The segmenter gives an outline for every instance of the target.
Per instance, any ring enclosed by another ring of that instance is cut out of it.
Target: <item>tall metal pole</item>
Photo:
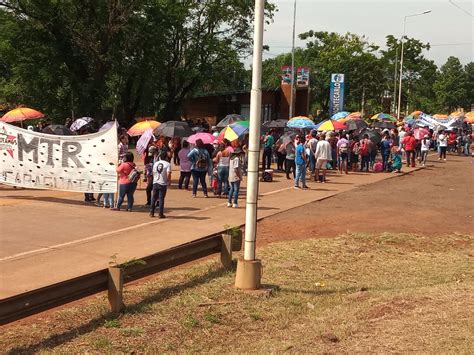
[[[292,43],[292,53],[291,74],[291,87],[290,100],[289,115],[289,119],[291,119],[294,115],[293,109],[294,105],[294,75],[295,77],[294,69],[294,65],[295,43],[295,31],[296,9],[296,0],[294,0],[294,7],[293,22]]]
[[[263,37],[264,15],[264,0],[255,0],[255,21],[252,70],[252,83],[250,109],[249,140],[248,163],[246,206],[245,235],[244,260],[255,260],[256,234],[257,212],[258,187],[259,171],[260,141],[261,109],[261,82]]]
[[[397,91],[397,80],[398,54],[398,40],[397,42],[395,60],[394,79],[394,86],[392,104],[392,111],[394,114],[396,109]]]
[[[403,70],[404,48],[404,40],[406,29],[406,19],[409,17],[419,16],[422,15],[427,14],[431,12],[431,10],[428,10],[421,13],[414,14],[412,15],[408,15],[404,17],[403,32],[403,34],[401,40],[402,44],[401,51],[400,70],[399,87],[398,98],[397,115],[397,119],[400,120],[401,100],[402,80]]]
[[[405,16],[404,19],[403,32],[401,40],[402,45],[401,48],[400,70],[399,79],[399,86],[398,99],[397,112],[397,116],[398,122],[400,119],[400,113],[401,99],[402,81],[403,69],[404,49],[404,40],[406,25],[406,20],[407,16]]]

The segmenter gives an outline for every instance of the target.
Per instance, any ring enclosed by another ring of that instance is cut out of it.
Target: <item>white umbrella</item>
[[[71,131],[76,131],[80,129],[90,123],[93,119],[94,118],[88,117],[83,117],[77,119],[72,123],[70,127],[69,127]]]
[[[100,131],[104,131],[110,129],[115,123],[115,121],[109,121],[105,123],[99,130]]]

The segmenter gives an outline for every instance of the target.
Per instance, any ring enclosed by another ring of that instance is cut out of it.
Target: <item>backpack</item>
[[[360,151],[359,149],[360,154],[365,156],[369,154],[369,146],[367,141],[363,140],[361,144],[360,145]]]
[[[206,155],[199,151],[198,150],[199,154],[196,161],[196,167],[200,169],[207,169],[208,167],[208,160],[206,156]]]
[[[348,152],[348,144],[344,143],[340,145],[339,150],[339,154],[343,154]]]
[[[129,174],[128,177],[128,181],[129,179],[130,183],[136,183],[139,181],[141,173],[136,167],[133,167],[133,168]],[[130,166],[132,166],[131,163]]]
[[[353,147],[352,145],[352,150],[353,154],[358,155],[360,152],[360,144],[358,142],[354,142]]]

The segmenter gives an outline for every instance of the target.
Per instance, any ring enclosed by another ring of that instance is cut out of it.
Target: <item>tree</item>
[[[451,112],[461,106],[465,107],[467,99],[467,76],[458,58],[452,56],[447,59],[447,61],[441,68],[438,76],[434,84],[434,89],[436,97],[441,109]]]
[[[474,102],[474,62],[469,62],[471,63],[466,64],[464,68],[464,70],[466,74],[466,101],[463,106],[466,110],[470,111]]]

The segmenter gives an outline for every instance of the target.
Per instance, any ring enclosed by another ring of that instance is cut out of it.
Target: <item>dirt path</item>
[[[435,236],[449,233],[474,234],[474,165],[471,158],[448,156],[448,163],[435,161],[427,168],[398,178],[381,181],[320,201],[290,210],[261,221],[258,226],[258,240],[261,245],[277,241],[321,237],[336,236],[346,232],[377,233],[389,232],[422,234]]]

